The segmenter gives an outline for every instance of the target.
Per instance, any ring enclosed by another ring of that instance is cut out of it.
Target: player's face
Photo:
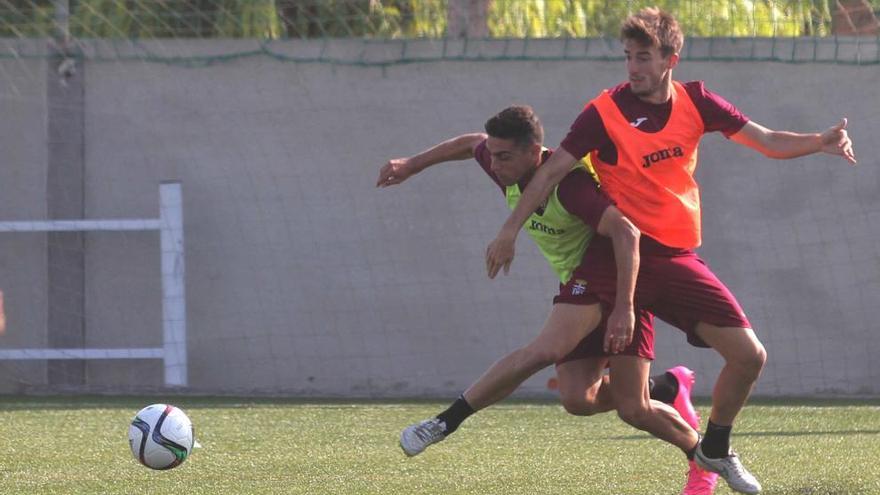
[[[627,64],[628,79],[633,93],[642,98],[648,98],[663,92],[671,77],[671,70],[675,65],[678,59],[678,54],[672,54],[666,57],[662,57],[659,46],[645,46],[634,40],[628,39],[624,43],[624,47]]]
[[[490,136],[487,140],[486,146],[492,157],[490,168],[504,186],[510,186],[516,184],[528,174],[533,173],[539,161],[541,146],[536,144],[526,146],[520,145],[510,139],[503,139]]]

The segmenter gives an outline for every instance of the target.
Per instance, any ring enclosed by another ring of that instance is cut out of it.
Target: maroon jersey
[[[599,222],[606,208],[614,203],[598,186],[591,176],[585,170],[574,170],[563,178],[557,187],[557,197],[564,208],[571,214],[577,217],[596,232]],[[499,187],[504,195],[506,189],[491,169],[491,155],[486,146],[485,140],[474,149],[474,157],[480,166]],[[552,150],[545,150],[542,156],[542,164],[552,155]],[[527,182],[522,182],[518,184],[521,191],[525,190]]]
[[[598,150],[599,157],[604,163],[617,164],[617,149],[607,133],[599,113],[591,103],[581,113],[573,124],[568,134],[560,146],[576,158],[581,158],[591,151]],[[702,119],[705,133],[718,131],[729,137],[738,131],[750,120],[734,106],[721,97],[707,90],[702,81],[692,81],[683,84]],[[634,95],[627,81],[609,90],[612,99],[622,113],[633,126],[644,132],[657,132],[663,128],[668,120],[672,107],[671,99],[665,103],[657,104],[645,102]]]

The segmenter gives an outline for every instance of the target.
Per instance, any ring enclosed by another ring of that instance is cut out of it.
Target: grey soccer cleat
[[[409,426],[403,430],[400,436],[400,445],[402,449],[407,456],[414,456],[420,454],[429,446],[445,439],[446,423],[436,418],[432,418]]]
[[[699,445],[695,451],[694,460],[700,467],[708,471],[715,472],[725,480],[730,488],[734,491],[751,495],[755,495],[760,493],[762,487],[755,477],[742,465],[736,453],[731,450],[728,456],[720,458],[708,458],[702,451],[702,445]]]

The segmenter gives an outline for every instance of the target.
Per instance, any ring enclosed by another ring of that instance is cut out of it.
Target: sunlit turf
[[[446,406],[440,402],[362,402],[296,401],[178,396],[165,400],[183,408],[195,423],[197,439],[203,444],[179,469],[157,473],[137,464],[127,446],[127,427],[137,409],[163,398],[57,397],[0,397],[0,494],[56,493],[61,494],[504,494],[670,494],[680,494],[686,468],[684,456],[676,449],[629,427],[610,414],[586,418],[567,415],[558,404],[547,402],[506,402],[470,417],[454,435],[415,458],[404,457],[397,444],[398,431],[409,423],[431,416]],[[818,495],[823,494],[880,494],[880,401],[755,401],[742,413],[734,433],[734,447],[764,486],[764,494]],[[716,494],[732,493],[725,485]],[[705,402],[699,410],[707,415]]]

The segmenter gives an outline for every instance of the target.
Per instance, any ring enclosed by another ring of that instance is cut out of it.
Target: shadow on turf
[[[797,437],[804,436],[849,435],[880,435],[880,430],[845,430],[823,431],[762,431],[746,432],[736,431],[735,437]],[[605,437],[605,439],[618,440],[642,440],[653,437],[647,434],[638,434],[636,435],[625,435],[621,436]]]

